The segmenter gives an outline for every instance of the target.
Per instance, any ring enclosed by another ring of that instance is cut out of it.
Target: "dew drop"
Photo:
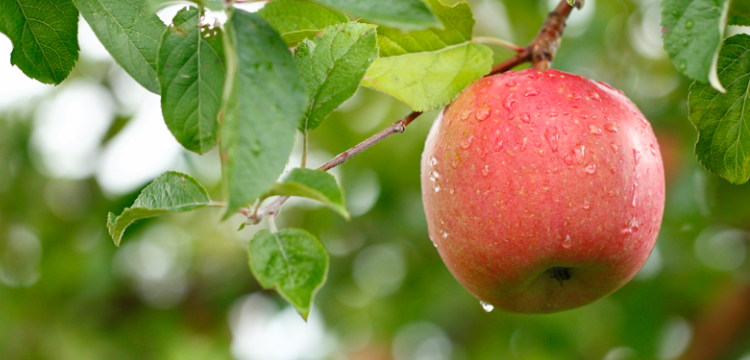
[[[451,161],[451,165],[455,170],[458,167],[459,163],[459,158],[457,157]]]
[[[484,178],[488,177],[490,171],[489,170],[489,166],[487,165],[486,164],[482,170],[482,174]]]
[[[637,189],[638,183],[634,183],[633,188],[633,196],[631,205],[634,207],[638,206],[637,205]]]
[[[591,92],[589,95],[591,98],[597,101],[601,101],[601,99],[598,93],[594,92]]]
[[[689,42],[687,38],[683,38],[682,41],[682,46],[685,47],[689,44]]]
[[[434,167],[436,164],[437,166],[437,160],[435,156],[433,154],[428,160],[428,162],[429,166]]]
[[[683,60],[682,59],[679,63],[678,68],[681,71],[687,70],[686,69],[687,66],[685,61]]]
[[[517,85],[518,84],[512,81],[504,84],[506,85],[504,86],[509,87],[513,87]]]
[[[490,116],[491,111],[491,107],[483,106],[476,111],[475,116],[478,121],[482,121],[486,119]]]
[[[559,145],[559,134],[557,129],[555,126],[551,126],[546,129],[545,133],[545,137],[550,146],[552,150],[552,152],[557,152]]]
[[[695,23],[691,20],[688,20],[685,24],[685,28],[689,30],[693,28],[694,24]]]
[[[530,123],[531,118],[529,114],[527,113],[521,113],[519,117],[522,122],[526,123]]]
[[[563,159],[567,166],[568,165],[572,165],[573,163],[573,157],[572,153],[568,153]]]
[[[636,150],[638,149],[633,149],[634,160],[636,165],[637,165],[639,161],[641,156],[640,151]]]
[[[576,163],[580,165],[583,164],[585,155],[585,146],[582,144],[578,143],[573,149],[573,155],[574,153]]]
[[[445,239],[446,238],[448,238],[449,234],[444,230],[441,229],[440,232],[441,237]]]
[[[555,112],[550,112],[548,115],[548,117],[553,118],[558,116],[559,115]]]
[[[562,245],[562,247],[567,249],[571,247],[572,245],[572,240],[570,236],[571,235],[566,235],[566,237],[563,242]]]
[[[433,188],[436,193],[440,191],[441,187],[440,187],[439,183],[435,183],[433,186]]]
[[[608,193],[608,195],[609,197],[614,198],[615,196],[615,192],[614,190],[610,190]]]
[[[535,96],[539,95],[539,94],[538,90],[530,88],[528,89],[527,89],[524,95],[526,97]]]
[[[618,151],[618,147],[617,145],[613,143],[612,145],[611,143],[611,147],[613,151],[613,152],[617,153]]]
[[[503,103],[503,106],[506,110],[511,111],[512,111],[514,106],[517,101],[514,96],[512,94],[508,96]]]
[[[582,207],[583,209],[588,210],[590,207],[590,201],[589,203],[588,199],[584,199],[584,201]]]
[[[650,151],[652,154],[652,155],[656,156],[656,150],[653,144],[650,144]]]
[[[502,138],[498,137],[495,142],[494,149],[494,151],[498,152],[502,150],[504,145],[504,141]]]
[[[609,132],[613,133],[617,133],[618,132],[618,128],[616,123],[607,123],[604,125],[604,129]]]
[[[483,310],[488,313],[493,311],[494,310],[494,306],[491,304],[481,301],[480,300],[480,304]]]
[[[428,175],[429,175],[429,177],[430,181],[434,182],[439,179],[440,175],[439,174],[436,170],[431,170]]]
[[[541,147],[542,143],[541,140],[537,139],[536,139],[533,141],[535,146],[537,147]]]
[[[449,192],[451,195],[455,193],[453,192],[455,192],[453,188],[451,188],[450,190],[449,188]]]
[[[467,110],[462,113],[460,118],[465,121],[466,120],[471,116],[472,112],[474,112],[474,110]]]
[[[521,145],[521,149],[520,147],[521,152],[525,151],[527,147],[528,143],[528,138],[523,138]]]
[[[461,142],[461,146],[463,149],[467,149],[471,146],[473,139],[473,135],[471,135],[463,141]]]
[[[585,167],[585,171],[589,174],[594,174],[596,170],[596,164],[592,163],[590,163]]]
[[[589,129],[590,133],[594,134],[595,135],[601,135],[602,133],[602,129],[597,127],[594,125],[589,125]]]
[[[638,231],[639,227],[639,225],[635,217],[635,215],[628,223],[625,228],[624,227],[621,231],[622,234],[631,234],[634,232]]]

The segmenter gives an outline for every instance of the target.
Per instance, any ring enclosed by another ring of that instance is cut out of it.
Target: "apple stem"
[[[565,26],[565,22],[573,9],[566,0],[561,0],[556,9],[549,13],[542,27],[536,37],[528,46],[518,49],[516,55],[494,66],[486,77],[508,71],[521,64],[531,61],[535,69],[549,69],[561,39]],[[418,111],[413,111],[400,120],[348,150],[338,155],[318,168],[318,170],[327,171],[341,164],[385,139],[397,133],[403,133],[408,125],[423,113]],[[270,204],[255,211],[240,208],[240,212],[247,217],[247,224],[258,224],[265,216],[278,214],[280,208],[288,199],[288,197],[279,197]]]

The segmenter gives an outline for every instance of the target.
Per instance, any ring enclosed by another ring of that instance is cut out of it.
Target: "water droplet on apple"
[[[473,139],[473,135],[469,135],[469,137],[465,139],[465,140],[461,142],[461,146],[463,149],[467,149],[471,146]]]
[[[506,110],[511,111],[512,111],[514,106],[517,101],[514,96],[513,94],[512,94],[508,96],[503,103],[503,106]]]
[[[541,140],[537,139],[536,139],[533,141],[535,146],[537,147],[541,147],[542,143]]]
[[[482,174],[484,178],[488,177],[490,171],[489,170],[489,166],[487,165],[486,164],[482,170]]]
[[[608,123],[604,125],[604,129],[608,131],[609,132],[615,133],[618,132],[618,128],[616,124],[614,123]]]
[[[490,116],[491,110],[491,108],[487,106],[483,106],[476,111],[475,116],[478,121],[482,121],[486,119]]]
[[[596,170],[596,164],[592,163],[590,163],[585,167],[585,171],[589,174],[594,174]]]
[[[593,125],[589,125],[589,130],[591,134],[597,135],[601,135],[602,133],[602,129],[597,127],[598,126]]]
[[[631,234],[634,232],[638,231],[639,227],[639,225],[634,215],[625,227],[621,231],[622,234]]]
[[[636,165],[637,165],[640,159],[641,154],[639,153],[641,152],[634,148],[633,150],[634,160]]]
[[[494,151],[498,152],[503,149],[504,144],[504,140],[500,137],[498,137],[495,142],[494,149]]]
[[[521,113],[519,117],[522,122],[526,123],[530,123],[531,118],[529,114],[527,113]]]
[[[528,89],[527,89],[524,95],[526,97],[532,96],[536,96],[540,94],[539,93],[538,90],[530,88]]]
[[[571,235],[566,235],[566,237],[563,242],[562,244],[563,248],[569,249],[572,245],[572,240],[570,236]]]
[[[636,207],[637,203],[637,189],[638,183],[634,183],[633,188],[633,194],[632,203],[631,203],[633,207]]]
[[[434,182],[439,179],[440,175],[439,174],[436,170],[431,170],[428,175],[429,175],[429,179],[433,182]]]
[[[488,313],[493,311],[494,310],[494,306],[491,304],[481,301],[480,300],[480,304],[483,310]]]
[[[656,150],[653,144],[650,144],[650,151],[652,154],[652,155],[656,156]]]
[[[512,81],[509,82],[504,85],[507,87],[513,87],[517,85],[517,83]]]
[[[521,152],[524,152],[526,150],[528,141],[528,138],[523,138],[521,145],[521,149],[520,147]]]
[[[455,170],[458,167],[459,163],[459,158],[457,157],[455,158],[451,161],[451,165]]]
[[[555,126],[551,126],[546,129],[545,133],[545,137],[550,146],[552,150],[552,152],[557,152],[559,145],[559,134],[557,129]]]
[[[608,193],[608,195],[609,197],[614,198],[615,196],[615,192],[614,190],[610,190]]]
[[[573,161],[573,157],[572,153],[568,153],[564,158],[564,162],[568,165],[572,165]]]
[[[444,230],[441,229],[439,232],[442,238],[448,238],[449,234]]]
[[[617,153],[618,151],[618,147],[617,145],[613,143],[612,145],[611,143],[611,147],[613,151],[613,152]]]
[[[558,116],[559,115],[555,112],[550,112],[548,115],[548,117],[553,118]]]
[[[573,153],[575,157],[576,163],[580,165],[583,164],[585,156],[585,147],[582,143],[577,143],[573,149]]]
[[[465,121],[466,120],[471,116],[472,112],[474,112],[474,110],[467,110],[462,113],[460,118]]]
[[[584,199],[584,201],[582,207],[583,209],[588,210],[590,207],[590,201],[589,203],[588,199]]]
[[[454,190],[455,189],[451,188],[450,187],[449,192],[451,195],[454,194]]]
[[[433,186],[433,188],[436,193],[440,191],[441,187],[440,187],[439,183],[435,183]]]
[[[434,167],[436,164],[437,166],[437,160],[435,156],[433,154],[428,160],[428,162],[429,166]]]

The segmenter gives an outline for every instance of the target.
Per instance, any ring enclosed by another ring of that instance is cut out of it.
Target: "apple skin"
[[[580,307],[612,293],[631,279],[646,261],[655,243],[661,224],[665,199],[665,182],[660,150],[650,124],[632,102],[622,93],[605,84],[560,71],[527,69],[483,78],[467,87],[459,97],[442,111],[434,123],[427,139],[421,162],[421,180],[423,200],[430,236],[449,270],[462,285],[483,302],[508,312],[529,313],[549,313]]]

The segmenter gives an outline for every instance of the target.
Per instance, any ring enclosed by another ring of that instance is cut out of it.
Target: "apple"
[[[431,238],[447,267],[458,281],[481,301],[486,310],[496,307],[505,311],[524,313],[549,313],[580,307],[608,295],[628,282],[646,261],[655,243],[662,219],[665,197],[664,172],[659,147],[649,122],[624,94],[603,83],[560,71],[527,69],[483,78],[472,84],[438,116],[428,136],[421,162],[421,179],[423,202]]]

